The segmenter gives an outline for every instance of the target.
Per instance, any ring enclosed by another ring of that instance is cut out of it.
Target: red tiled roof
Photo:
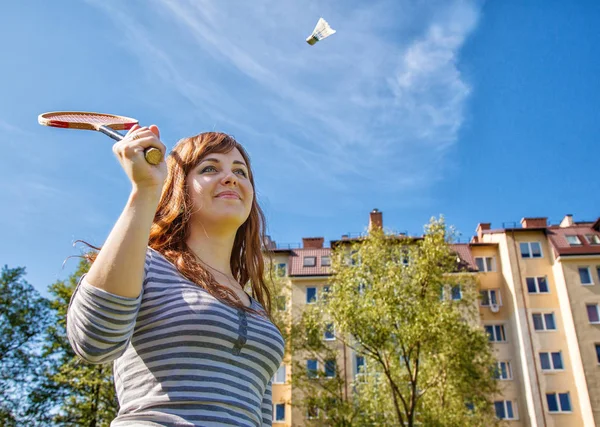
[[[330,275],[330,267],[321,267],[321,256],[331,256],[331,248],[320,248],[318,249],[293,249],[290,258],[289,276],[323,276]],[[312,256],[316,257],[316,263],[314,267],[304,267],[304,257],[309,257]]]
[[[461,265],[472,271],[477,271],[477,267],[469,245],[470,244],[454,244],[450,245],[452,249],[456,252],[458,256],[461,260]]]
[[[551,243],[556,254],[561,255],[589,255],[600,254],[600,245],[591,245],[584,236],[592,234],[600,237],[600,233],[593,228],[593,223],[589,223],[577,223],[573,226],[567,227],[551,226],[548,230],[548,236]],[[567,235],[577,235],[582,245],[571,245],[566,238]]]

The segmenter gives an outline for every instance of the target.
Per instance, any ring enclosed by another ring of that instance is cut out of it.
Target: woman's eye
[[[242,169],[237,169],[235,172],[240,174],[241,176],[246,177],[247,177],[247,176],[246,172]]]
[[[216,171],[216,168],[213,166],[207,166],[201,170],[201,173],[209,172],[214,171]]]

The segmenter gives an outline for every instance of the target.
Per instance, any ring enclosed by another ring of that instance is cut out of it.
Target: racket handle
[[[146,160],[149,164],[156,165],[160,164],[163,159],[162,153],[159,149],[152,147],[145,149],[144,154]],[[117,141],[123,140],[124,136],[118,132],[106,126],[99,126],[97,130]]]

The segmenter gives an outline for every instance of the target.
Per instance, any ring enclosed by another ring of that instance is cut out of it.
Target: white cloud
[[[358,197],[386,192],[403,198],[426,189],[442,177],[448,162],[448,151],[456,143],[470,89],[457,67],[459,50],[478,22],[479,3],[460,0],[418,3],[410,1],[384,0],[365,4],[361,2],[294,2],[275,0],[224,2],[205,0],[157,0],[142,14],[125,10],[122,3],[94,0],[93,4],[105,10],[116,19],[128,42],[148,72],[159,77],[193,105],[197,110],[188,112],[240,133],[263,171],[263,193],[277,197],[276,208],[296,210],[307,198],[333,210],[331,191],[350,204]],[[324,16],[337,31],[334,36],[310,48],[304,41],[320,16]]]

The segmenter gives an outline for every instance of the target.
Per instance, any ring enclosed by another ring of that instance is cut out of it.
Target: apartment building
[[[489,223],[478,223],[475,236],[467,243],[452,245],[462,262],[476,275],[480,294],[480,320],[492,342],[498,363],[497,376],[500,383],[500,394],[494,398],[496,415],[512,426],[600,426],[600,218],[594,222],[575,222],[570,214],[558,224],[549,225],[546,218],[525,218],[519,223],[493,229]],[[271,253],[280,273],[289,281],[291,306],[279,309],[297,311],[319,299],[329,277],[331,248],[354,239],[350,236],[344,236],[325,247],[323,238],[304,238],[301,248],[272,248]],[[292,355],[288,355],[273,382],[274,425],[304,425],[309,414],[293,405],[294,392],[289,383]],[[331,342],[339,348],[338,364],[349,383],[364,362],[362,358],[340,344]],[[382,213],[376,210],[370,212],[369,227],[383,227]],[[308,369],[328,369],[322,366],[313,366],[316,361],[306,360]]]

